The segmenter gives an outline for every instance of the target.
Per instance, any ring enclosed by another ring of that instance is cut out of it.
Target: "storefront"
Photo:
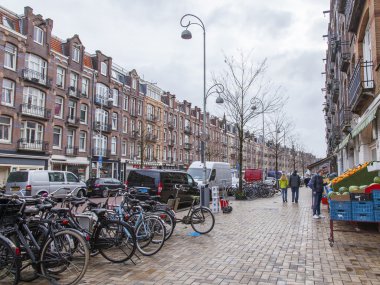
[[[89,178],[89,163],[87,159],[88,158],[83,157],[67,158],[63,156],[53,155],[51,159],[51,165],[50,169],[52,170],[63,171],[69,171],[75,174],[80,180],[85,181]]]

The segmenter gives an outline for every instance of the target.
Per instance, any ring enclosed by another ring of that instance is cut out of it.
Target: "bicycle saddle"
[[[88,206],[92,208],[100,207],[101,203],[97,203],[90,201],[88,201]]]
[[[148,200],[144,201],[145,203],[151,205],[152,206],[157,204],[157,201],[151,200]]]
[[[55,213],[60,214],[66,213],[70,211],[68,208],[55,208],[51,209],[51,212]]]
[[[51,204],[37,204],[36,207],[39,211],[51,210],[53,207],[53,205]]]
[[[29,215],[38,214],[40,210],[38,208],[34,208],[28,207],[30,208],[25,208],[24,210],[24,214]]]
[[[98,216],[104,216],[104,214],[105,214],[107,210],[102,208],[98,208],[90,210]]]
[[[73,200],[75,201],[70,201],[71,204],[75,206],[77,206],[82,205],[86,203],[86,200]]]

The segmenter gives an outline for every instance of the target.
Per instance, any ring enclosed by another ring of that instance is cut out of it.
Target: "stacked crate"
[[[219,187],[215,186],[213,186],[212,189],[212,194],[211,211],[214,213],[216,213],[220,211],[220,206]]]
[[[352,220],[352,210],[351,201],[338,201],[330,200],[330,216],[332,220],[338,220],[347,221]]]
[[[372,194],[373,198],[374,210],[374,218],[375,222],[380,222],[380,190],[373,190]]]

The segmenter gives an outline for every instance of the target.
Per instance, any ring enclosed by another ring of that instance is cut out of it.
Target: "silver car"
[[[54,196],[59,197],[63,197],[70,193],[79,197],[86,196],[86,184],[78,179],[73,173],[65,171],[35,170],[30,170],[28,171],[19,171],[11,172],[8,177],[5,190],[6,193],[14,193],[19,195],[28,196],[40,195],[54,193]]]

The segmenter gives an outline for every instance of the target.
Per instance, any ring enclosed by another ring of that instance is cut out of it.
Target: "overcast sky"
[[[306,149],[321,158],[325,156],[325,125],[322,111],[323,95],[320,88],[324,86],[324,79],[321,73],[324,68],[322,59],[325,57],[326,43],[321,36],[327,33],[328,17],[324,17],[322,11],[329,9],[329,0],[181,0],[105,0],[101,1],[81,0],[48,1],[44,0],[2,0],[0,5],[22,15],[24,6],[31,6],[35,13],[54,20],[53,34],[63,39],[78,34],[87,51],[91,53],[98,50],[111,57],[115,63],[128,69],[136,69],[139,75],[146,80],[157,83],[159,87],[176,95],[179,100],[187,100],[198,106],[202,106],[203,86],[203,45],[202,28],[193,25],[190,29],[194,38],[188,41],[182,40],[180,36],[183,29],[179,23],[181,17],[188,13],[194,14],[201,18],[206,27],[206,56],[208,85],[211,81],[211,73],[220,73],[225,68],[224,55],[236,55],[239,49],[245,51],[253,50],[254,57],[258,62],[267,57],[268,63],[267,78],[277,86],[282,86],[282,95],[290,98],[284,110],[294,122],[295,130]],[[220,115],[224,112],[213,104],[214,100],[208,99],[208,111],[213,114]]]

